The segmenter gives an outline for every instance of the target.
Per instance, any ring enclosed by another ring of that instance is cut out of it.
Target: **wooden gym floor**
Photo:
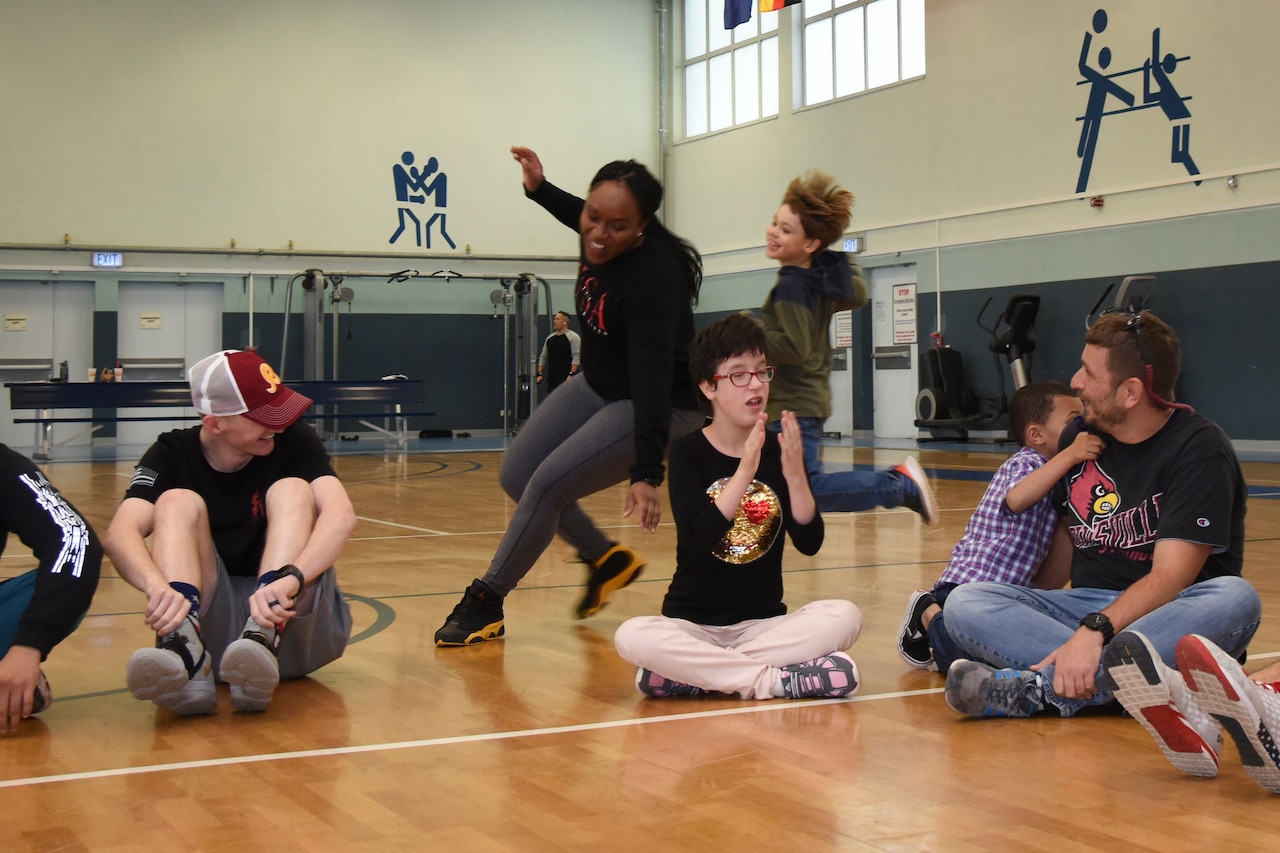
[[[223,686],[217,715],[185,719],[132,698],[124,688],[124,664],[133,650],[153,642],[139,614],[144,600],[106,564],[91,614],[44,665],[56,695],[53,707],[0,744],[0,838],[5,850],[628,850],[744,849],[763,850],[1247,850],[1280,844],[1272,813],[1280,801],[1251,782],[1228,744],[1218,779],[1196,779],[1178,774],[1135,722],[1104,711],[1067,719],[966,721],[945,707],[939,675],[906,669],[893,645],[907,595],[937,578],[990,476],[1009,448],[988,452],[925,449],[919,456],[935,480],[945,522],[929,530],[906,510],[827,516],[827,542],[815,558],[788,553],[787,600],[793,607],[814,598],[847,597],[863,608],[866,627],[851,653],[861,668],[863,687],[853,699],[804,702],[642,698],[633,688],[634,672],[613,651],[612,632],[627,617],[657,612],[673,567],[675,536],[670,521],[650,537],[621,520],[622,486],[588,500],[587,510],[648,558],[647,572],[591,621],[572,619],[585,571],[558,539],[506,602],[507,638],[471,648],[435,649],[431,637],[471,579],[483,573],[510,514],[496,481],[500,452],[347,455],[334,458],[362,521],[339,566],[357,625],[346,656],[307,679],[282,684],[265,714],[233,714]],[[1268,617],[1280,611],[1280,463],[1251,461],[1246,576],[1259,587]],[[115,462],[53,462],[48,475],[99,530],[105,529],[133,469],[133,458]],[[827,464],[895,464],[903,451],[830,447]],[[1280,654],[1280,619],[1266,619],[1251,649],[1258,663]],[[14,576],[34,564],[15,539],[0,564],[0,577]]]

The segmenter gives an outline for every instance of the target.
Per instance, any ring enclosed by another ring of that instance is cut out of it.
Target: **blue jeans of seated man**
[[[819,512],[857,512],[881,507],[890,508],[900,507],[905,502],[900,477],[887,471],[824,471],[820,458],[820,434],[824,419],[812,417],[797,417],[802,436],[805,465]],[[769,423],[769,430],[781,432],[780,420]]]
[[[1042,590],[994,582],[963,583],[949,594],[945,608],[947,633],[966,651],[968,657],[999,667],[1027,671],[1065,643],[1078,630],[1080,619],[1111,604],[1122,592],[1091,588]],[[1178,640],[1189,633],[1201,634],[1234,657],[1243,652],[1255,633],[1261,618],[1261,601],[1253,586],[1241,578],[1227,575],[1188,586],[1174,600],[1125,627],[1147,637],[1167,665],[1176,668],[1175,649]],[[1104,704],[1112,700],[1111,693],[1099,690],[1089,699],[1068,699],[1052,692],[1053,665],[1042,669],[1046,703],[1054,705],[1065,718],[1087,706]],[[1095,676],[1101,686],[1102,667]]]

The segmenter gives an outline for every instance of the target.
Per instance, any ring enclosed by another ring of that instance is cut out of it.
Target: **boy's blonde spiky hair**
[[[807,238],[817,238],[825,249],[840,238],[850,224],[852,216],[851,208],[855,200],[852,192],[838,185],[832,176],[820,171],[811,170],[792,180],[785,193],[782,203],[788,206],[799,218]]]

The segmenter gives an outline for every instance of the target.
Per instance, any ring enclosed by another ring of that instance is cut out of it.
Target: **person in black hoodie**
[[[688,346],[693,337],[692,307],[701,284],[701,259],[696,249],[667,230],[654,216],[662,200],[662,187],[644,166],[634,161],[614,161],[599,169],[584,200],[547,182],[538,156],[528,148],[512,147],[512,155],[521,164],[525,194],[580,235],[580,258],[575,300],[582,342],[580,376],[571,377],[539,406],[504,454],[500,477],[503,488],[518,505],[486,574],[471,584],[435,636],[436,646],[468,646],[505,635],[503,600],[529,570],[557,533],[574,547],[588,567],[587,589],[577,608],[578,619],[593,615],[642,571],[643,561],[633,549],[609,540],[577,503],[580,499],[629,478],[623,517],[634,517],[644,532],[655,531],[662,510],[657,490],[664,477],[663,457],[669,440],[698,428],[702,424],[688,370]]]
[[[89,608],[98,583],[104,550],[92,528],[30,460],[0,443],[0,553],[4,548],[10,531],[31,550],[39,565],[34,569],[0,583],[0,735],[15,734],[20,720],[47,708],[53,700],[49,685],[40,666],[54,647],[72,633]]]
[[[833,313],[858,308],[867,303],[867,288],[859,268],[846,254],[826,248],[839,239],[851,221],[852,192],[836,185],[832,176],[813,171],[791,181],[766,233],[766,255],[781,265],[776,282],[761,309],[771,357],[777,369],[769,406],[770,428],[777,432],[780,411],[794,411],[803,434],[806,466],[820,511],[847,512],[876,508],[905,506],[920,514],[927,525],[938,523],[937,507],[929,480],[914,456],[888,471],[871,472],[855,471],[825,472],[819,458],[821,425],[833,413],[829,381],[832,359],[828,331]]]

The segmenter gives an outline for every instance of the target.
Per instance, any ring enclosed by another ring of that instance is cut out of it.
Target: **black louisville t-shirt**
[[[1212,550],[1196,582],[1223,575],[1240,575],[1242,568],[1246,490],[1241,470],[1228,439],[1212,421],[1192,412],[1175,409],[1166,425],[1152,437],[1136,444],[1124,444],[1101,432],[1106,447],[1098,458],[1076,466],[1054,488],[1051,500],[1068,525],[1073,544],[1072,587],[1122,590],[1150,572],[1156,541],[1166,539],[1210,545]],[[1068,447],[1080,430],[1078,422],[1063,431],[1059,447]]]
[[[230,574],[250,576],[257,574],[265,543],[266,529],[265,499],[269,487],[281,479],[295,477],[310,482],[322,476],[336,476],[322,442],[308,424],[299,421],[276,436],[273,452],[265,457],[255,457],[242,469],[228,474],[214,470],[205,459],[199,440],[200,427],[169,431],[159,436],[139,462],[125,496],[140,498],[154,503],[163,492],[176,488],[196,491],[205,500],[215,547]]]

